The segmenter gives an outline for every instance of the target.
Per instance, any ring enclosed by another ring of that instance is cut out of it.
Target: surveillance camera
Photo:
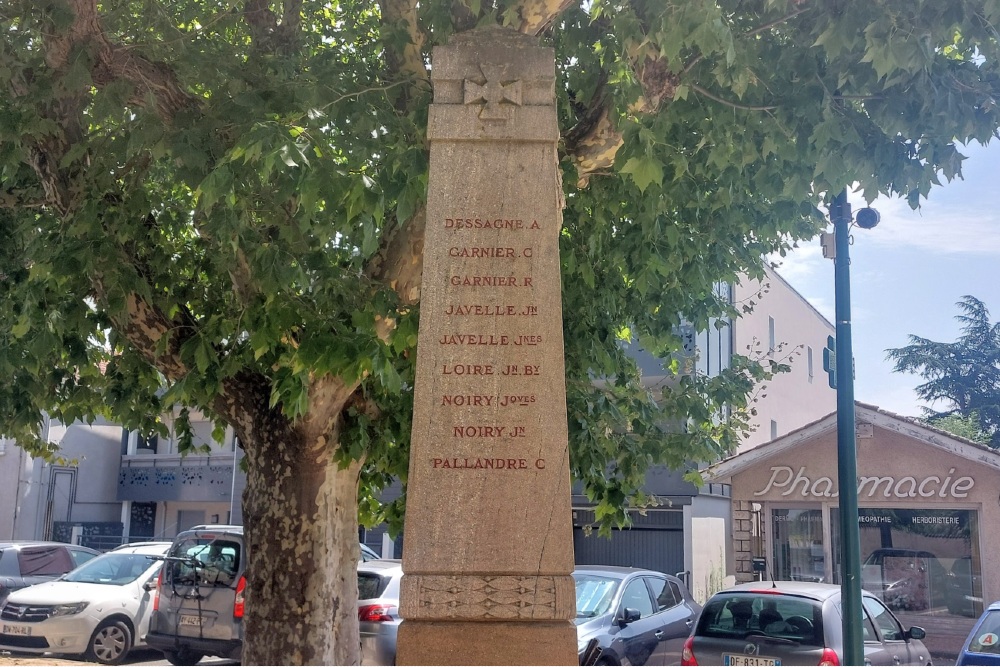
[[[857,211],[855,221],[858,226],[864,229],[871,229],[877,226],[880,220],[880,215],[877,210],[870,208],[862,208]]]

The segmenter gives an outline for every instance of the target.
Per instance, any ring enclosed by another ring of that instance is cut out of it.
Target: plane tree
[[[431,49],[456,33],[495,23],[532,35],[555,48],[565,210],[561,242],[572,467],[606,526],[621,519],[629,499],[642,504],[643,471],[654,462],[676,467],[731,451],[746,424],[752,385],[777,369],[742,354],[717,378],[686,374],[678,326],[706,327],[713,316],[737,314],[714,287],[740,274],[759,276],[761,257],[809,238],[822,226],[822,203],[849,183],[870,199],[881,193],[906,197],[914,207],[938,183],[961,175],[961,143],[990,140],[998,125],[997,31],[1000,5],[994,0],[295,0],[4,0],[0,10],[0,351],[0,431],[37,453],[52,453],[38,435],[43,414],[68,422],[104,416],[147,433],[164,431],[158,416],[177,406],[193,406],[234,429],[245,452],[248,483],[243,505],[251,558],[245,662],[347,664],[358,661],[355,573],[358,515],[399,522],[400,503],[382,507],[372,494],[389,479],[405,477],[420,284],[428,153],[425,133]],[[623,343],[630,339],[659,356],[675,377],[657,388],[644,387]]]

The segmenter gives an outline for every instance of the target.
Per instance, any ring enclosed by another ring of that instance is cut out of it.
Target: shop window
[[[862,565],[862,587],[872,593],[894,612],[932,613],[976,617],[982,612],[982,584],[977,512],[973,510],[937,510],[860,508],[859,513],[859,531]],[[840,583],[839,523],[833,522],[834,582]]]
[[[825,563],[822,514],[822,509],[773,509],[771,513],[772,541],[774,557],[773,574],[776,579],[817,582],[825,581]]]

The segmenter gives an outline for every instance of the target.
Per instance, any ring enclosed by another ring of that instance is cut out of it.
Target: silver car
[[[684,645],[681,665],[769,666],[802,665],[844,665],[842,629],[841,590],[839,585],[790,581],[760,581],[736,586],[715,594],[705,605],[694,631]],[[864,657],[866,665],[931,665],[930,654],[921,641],[926,632],[917,625],[905,630],[889,609],[877,597],[862,591],[863,618],[859,619],[862,628]]]
[[[216,525],[199,525],[178,534],[170,548],[156,586],[157,601],[152,614],[146,642],[152,647],[162,651],[172,665],[194,665],[207,655],[239,660],[241,656],[244,633],[243,622],[245,607],[247,557],[242,526]]]
[[[399,590],[402,573],[401,560],[371,560],[358,563],[358,580],[359,598],[358,607],[361,642],[361,665],[395,665],[397,632],[401,620],[399,616]]]
[[[26,541],[28,542],[0,542],[0,606],[11,592],[22,588],[54,579],[100,555],[99,551],[86,547],[55,542]]]

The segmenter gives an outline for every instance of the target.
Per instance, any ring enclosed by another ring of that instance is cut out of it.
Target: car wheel
[[[172,665],[181,666],[189,666],[196,665],[205,655],[189,649],[182,649],[177,651],[163,651],[165,659]]]
[[[85,655],[88,660],[95,661],[103,664],[112,665],[120,664],[132,648],[132,637],[131,632],[127,624],[120,620],[108,619],[101,623],[91,636],[87,651]]]

